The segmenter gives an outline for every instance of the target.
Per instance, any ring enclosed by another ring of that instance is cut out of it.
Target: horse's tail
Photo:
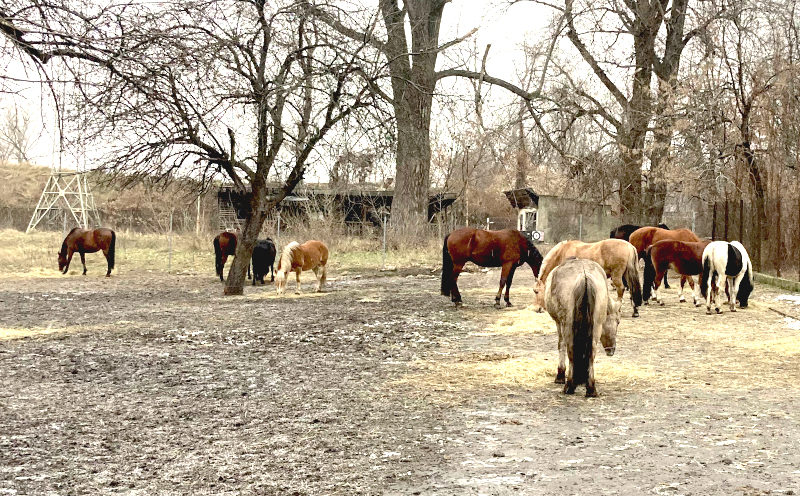
[[[442,254],[442,263],[441,286],[441,294],[444,296],[450,296],[453,283],[453,261],[448,249],[448,243],[449,233],[444,239]]]
[[[214,238],[213,242],[215,253],[215,263],[216,273],[220,276],[221,270],[222,252],[220,244],[220,236]]]
[[[655,267],[652,261],[652,246],[646,250],[643,283],[643,300],[646,301],[650,299],[652,294],[656,273]]]
[[[114,269],[115,265],[115,252],[116,234],[112,229],[111,234],[111,239],[108,254],[108,263],[109,269]]]
[[[708,280],[712,270],[711,267],[711,255],[710,250],[707,256],[704,252],[702,263],[703,267],[700,282],[700,289],[702,297],[706,298],[708,293],[709,287]]]
[[[629,257],[624,275],[625,280],[631,293],[631,297],[633,301],[634,306],[638,307],[642,305],[642,289],[639,278],[638,267],[638,259],[635,248],[631,252],[631,256]]]
[[[573,314],[572,334],[573,362],[573,385],[579,385],[587,382],[593,345],[593,330],[594,326],[593,317],[596,296],[594,286],[588,283],[588,278],[584,277],[584,285],[576,287],[574,294],[575,298],[575,308]]]

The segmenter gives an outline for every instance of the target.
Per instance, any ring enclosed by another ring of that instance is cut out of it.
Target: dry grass
[[[35,232],[28,234],[12,229],[0,230],[3,242],[0,246],[0,277],[18,276],[31,277],[53,277],[58,275],[57,254],[63,240],[63,234],[59,232]],[[145,234],[123,231],[117,233],[116,271],[122,273],[129,271],[148,271],[167,272],[169,265],[169,236],[162,234]],[[315,238],[324,240],[330,247],[330,269],[344,271],[376,271],[382,268],[383,261],[382,244],[379,240],[343,236],[321,232]],[[171,274],[214,274],[214,254],[210,235],[176,234],[172,238]],[[386,265],[398,268],[421,267],[435,267],[438,263],[438,240],[430,240],[387,250]],[[86,255],[89,274],[99,274],[104,270],[105,260],[101,252]],[[290,233],[283,234],[280,241],[312,239],[308,233]],[[76,255],[73,259],[70,271],[80,271],[80,260]]]

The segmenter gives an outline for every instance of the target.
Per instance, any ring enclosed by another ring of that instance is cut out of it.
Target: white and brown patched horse
[[[723,241],[714,241],[707,245],[702,254],[702,272],[700,282],[700,292],[706,300],[707,313],[712,315],[711,304],[713,300],[716,313],[721,313],[717,300],[720,286],[723,286],[723,279],[727,285],[728,301],[731,312],[735,312],[735,302],[739,302],[741,308],[747,308],[749,297],[753,289],[753,274],[752,263],[746,250],[740,242],[736,241],[727,242]]]
[[[626,241],[618,239],[607,239],[592,243],[587,243],[576,240],[562,241],[552,248],[545,256],[540,269],[539,278],[536,284],[536,303],[538,307],[537,311],[541,311],[544,307],[544,296],[547,278],[549,273],[570,257],[592,260],[598,263],[604,270],[607,277],[611,278],[613,284],[617,291],[617,297],[621,300],[625,290],[624,281],[630,290],[633,309],[633,317],[639,317],[638,307],[642,305],[642,291],[639,277],[637,252],[634,246]]]
[[[311,240],[301,244],[294,240],[285,246],[280,257],[275,281],[278,296],[285,291],[287,285],[289,272],[295,272],[297,284],[296,294],[300,294],[300,275],[302,271],[313,270],[318,281],[316,291],[321,292],[326,280],[326,266],[328,259],[328,250],[326,245],[319,241]]]
[[[620,319],[620,303],[609,294],[605,270],[593,260],[571,258],[563,262],[548,275],[544,300],[546,309],[557,325],[559,338],[559,363],[555,383],[565,383],[563,392],[572,395],[579,384],[586,384],[586,397],[597,396],[593,364],[597,350],[601,344],[607,355],[613,356],[616,345],[616,334]],[[566,369],[566,358],[570,360]]]

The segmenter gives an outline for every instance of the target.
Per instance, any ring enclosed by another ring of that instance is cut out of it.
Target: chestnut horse
[[[462,300],[457,284],[458,277],[466,263],[470,261],[482,267],[502,267],[499,288],[495,300],[495,308],[499,309],[501,296],[504,286],[506,307],[510,307],[509,293],[516,268],[526,263],[531,267],[534,277],[538,276],[543,257],[531,240],[525,237],[520,231],[511,229],[496,231],[489,231],[466,227],[451,232],[445,237],[443,247],[443,266],[441,278],[441,295],[450,296],[456,307],[462,306]]]
[[[624,224],[612,229],[610,232],[609,238],[614,239],[622,239],[628,242],[631,234],[642,227],[641,226],[629,224]],[[670,289],[667,278],[667,274],[665,271],[663,281],[665,289]],[[660,223],[657,227],[668,230],[669,228],[666,224]],[[647,301],[648,297],[644,299]]]
[[[237,244],[237,235],[232,232],[225,231],[216,236],[213,241],[214,251],[215,249],[215,258],[216,272],[220,279],[220,281],[224,281],[223,272],[224,266],[227,260],[228,256],[235,256]],[[248,264],[247,278],[250,279],[251,275],[250,268],[250,264]]]
[[[662,240],[674,240],[688,242],[697,242],[701,241],[699,237],[690,230],[684,228],[671,230],[658,227],[645,226],[631,233],[629,241],[637,250],[640,259],[645,259],[647,249],[653,244]],[[681,276],[681,285],[685,284],[685,276]],[[664,288],[669,288],[666,284]]]
[[[542,263],[536,293],[536,298],[539,312],[543,311],[547,276],[553,270],[570,257],[592,260],[596,262],[605,270],[606,276],[610,278],[617,291],[617,297],[621,300],[624,293],[623,279],[630,290],[633,309],[633,317],[639,317],[638,307],[643,303],[638,271],[638,261],[635,248],[629,243],[623,240],[615,239],[607,239],[592,243],[587,243],[576,240],[561,241],[547,253]]]
[[[316,291],[321,292],[326,280],[326,266],[328,259],[328,248],[323,242],[311,240],[301,244],[293,240],[284,247],[278,265],[276,283],[276,290],[278,295],[283,293],[287,285],[289,272],[295,272],[297,284],[296,294],[300,294],[300,275],[302,271],[312,270],[318,280]]]
[[[69,267],[72,257],[75,252],[79,252],[83,268],[83,275],[86,275],[87,271],[85,263],[85,254],[97,252],[102,250],[107,260],[107,272],[106,277],[110,277],[111,271],[114,267],[115,259],[115,246],[116,236],[114,231],[107,228],[89,229],[89,230],[76,227],[70,231],[64,240],[58,256],[59,271],[65,274],[68,272]]]
[[[693,294],[693,303],[698,307],[698,301],[694,281],[691,276],[700,275],[702,271],[702,257],[703,251],[710,241],[703,240],[698,242],[685,242],[673,240],[663,240],[653,244],[646,250],[643,289],[643,299],[646,301],[650,299],[651,289],[655,299],[660,305],[664,305],[658,290],[661,281],[666,272],[668,267],[672,267],[676,272],[682,276],[681,281],[679,296],[679,302],[685,302],[684,292],[684,283],[687,278]]]

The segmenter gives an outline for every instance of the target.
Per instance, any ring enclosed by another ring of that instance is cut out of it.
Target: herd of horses
[[[534,277],[535,308],[540,312],[546,310],[557,324],[559,339],[559,364],[555,382],[565,384],[564,393],[573,394],[577,385],[586,384],[586,396],[596,396],[593,361],[600,344],[609,356],[614,353],[623,295],[626,289],[630,292],[634,318],[639,316],[639,307],[652,299],[664,306],[659,290],[662,281],[667,288],[667,271],[670,267],[682,277],[678,301],[685,302],[684,286],[687,281],[692,289],[695,306],[699,306],[698,296],[706,301],[706,313],[721,313],[717,300],[720,288],[725,288],[731,313],[736,311],[736,303],[746,309],[753,286],[753,269],[748,253],[740,242],[702,240],[689,229],[671,229],[662,224],[658,226],[622,225],[610,232],[610,238],[593,243],[571,240],[559,242],[543,257],[530,238],[515,230],[489,231],[471,228],[457,229],[444,238],[441,283],[441,295],[449,296],[457,308],[463,304],[457,284],[458,277],[468,260],[482,267],[501,267],[500,286],[495,299],[495,307],[500,309],[500,299],[504,287],[506,306],[511,306],[509,295],[515,269],[526,263],[531,267]],[[640,282],[638,264],[644,259],[644,279]],[[616,299],[608,291],[608,279],[616,292]],[[699,276],[699,285],[695,285],[693,276]]]
[[[510,308],[510,289],[516,269],[525,264],[530,265],[535,281],[535,306],[538,312],[546,310],[557,324],[559,339],[559,361],[556,382],[565,384],[564,393],[573,394],[577,385],[586,384],[586,396],[596,396],[593,361],[600,344],[608,355],[614,354],[623,296],[626,288],[630,294],[634,317],[639,317],[639,307],[653,298],[660,305],[665,305],[659,290],[662,282],[667,287],[667,270],[671,268],[681,276],[679,302],[685,302],[684,285],[688,281],[697,307],[699,297],[705,300],[707,314],[721,313],[717,300],[720,288],[725,288],[731,313],[736,311],[736,303],[746,309],[753,286],[753,270],[749,256],[742,243],[704,240],[688,229],[670,229],[663,224],[658,226],[623,225],[610,232],[610,238],[593,243],[571,240],[559,242],[543,256],[529,237],[517,230],[490,231],[472,228],[455,229],[445,237],[442,252],[441,294],[450,297],[457,308],[463,304],[457,281],[467,261],[485,267],[501,267],[500,280],[494,306],[499,309],[504,288],[506,306]],[[290,242],[281,251],[276,272],[274,265],[278,252],[271,238],[256,241],[248,268],[248,279],[252,265],[252,282],[264,284],[264,277],[269,273],[279,295],[285,292],[290,272],[296,273],[296,292],[300,293],[300,274],[304,271],[313,271],[317,279],[316,291],[322,291],[326,281],[328,247],[320,241]],[[110,228],[88,229],[74,228],[66,237],[58,254],[59,270],[66,274],[75,251],[79,254],[86,275],[85,254],[102,251],[107,259],[107,278],[114,267],[116,235]],[[223,270],[228,257],[236,254],[238,238],[235,232],[222,232],[213,239],[217,277],[224,281]],[[640,281],[638,265],[640,259],[644,259],[644,278]],[[616,292],[616,299],[608,288],[608,279]],[[693,276],[698,276],[699,284],[695,285]]]

